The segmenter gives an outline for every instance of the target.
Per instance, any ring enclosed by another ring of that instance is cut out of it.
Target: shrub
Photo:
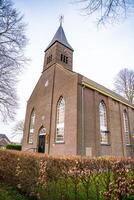
[[[38,180],[39,175],[38,174],[39,170],[38,166],[38,162],[34,155],[30,154],[24,154],[20,152],[8,150],[9,151],[0,151],[0,181],[3,182],[4,182],[18,188],[20,190],[25,193],[30,195],[34,195],[35,194],[35,190]]]
[[[30,200],[30,198],[28,198],[22,195],[14,188],[10,186],[8,186],[4,184],[0,184],[0,200]]]
[[[16,150],[21,151],[22,146],[17,144],[8,144],[7,146],[6,144],[6,149]]]
[[[99,158],[77,157],[56,157],[48,156],[41,154],[10,151],[0,151],[0,181],[3,181],[16,187],[20,190],[28,195],[35,196],[41,200],[87,200],[115,200],[132,199],[134,192],[134,160],[130,159],[108,158]]]

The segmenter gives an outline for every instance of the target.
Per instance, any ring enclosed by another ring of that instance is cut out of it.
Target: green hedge
[[[21,151],[22,146],[17,144],[8,144],[7,146],[6,144],[6,149],[16,150]]]
[[[31,199],[26,197],[18,192],[19,191],[15,189],[17,188],[12,188],[14,187],[10,186],[4,184],[0,184],[0,200],[33,200],[31,197]]]
[[[71,157],[55,157],[38,154],[28,153],[9,151],[0,151],[0,181],[7,183],[16,187],[20,190],[28,195],[32,196],[36,196],[40,200],[102,200],[112,200],[117,199],[121,200],[126,199],[134,199],[134,160],[132,159],[103,158]]]

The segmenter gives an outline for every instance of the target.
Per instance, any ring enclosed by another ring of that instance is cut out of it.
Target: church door
[[[46,137],[45,128],[41,128],[39,132],[38,141],[38,152],[43,153],[45,153],[45,143]]]

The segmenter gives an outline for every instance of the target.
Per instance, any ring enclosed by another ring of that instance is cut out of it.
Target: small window
[[[63,63],[64,62],[66,61],[66,56],[64,55]]]
[[[35,125],[35,113],[34,108],[31,113],[30,122],[29,128],[29,132],[28,143],[31,144],[33,143],[33,137]]]
[[[129,126],[129,122],[128,115],[126,110],[124,110],[123,115],[124,127],[125,139],[126,145],[130,145],[130,135]]]
[[[61,54],[61,61],[63,61],[63,54]]]
[[[100,140],[101,144],[108,144],[108,137],[107,122],[107,116],[105,103],[102,101],[101,102],[99,106],[99,110],[100,122],[100,132],[101,142]]]
[[[61,61],[67,64],[68,64],[68,57],[62,54],[61,55]]]
[[[68,64],[68,57],[66,57],[66,64]]]

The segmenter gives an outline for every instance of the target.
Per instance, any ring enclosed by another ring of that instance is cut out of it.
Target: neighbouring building
[[[6,145],[11,144],[10,140],[8,138],[5,134],[0,134],[0,148],[6,147]]]
[[[106,155],[111,156],[121,156],[126,157],[133,156],[134,152],[131,134],[134,132],[134,105],[131,104],[125,99],[119,95],[101,85],[73,71],[72,67],[73,65],[73,49],[68,42],[63,29],[62,25],[61,23],[50,44],[46,47],[42,73],[28,101],[27,106],[24,129],[24,133],[22,145],[22,149],[25,151],[34,151],[41,152],[52,155],[77,155],[98,156],[102,156]]]

